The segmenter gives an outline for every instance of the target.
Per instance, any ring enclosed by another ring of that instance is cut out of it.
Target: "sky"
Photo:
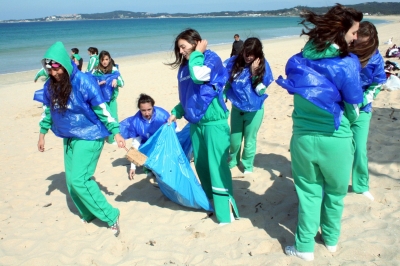
[[[87,0],[64,0],[60,1],[52,0],[0,0],[0,20],[21,19],[28,19],[39,18],[54,15],[93,13],[100,13],[120,10],[127,11],[140,12],[159,13],[163,12],[170,13],[196,13],[226,11],[234,11],[251,10],[255,11],[262,10],[273,10],[298,6],[302,2],[307,6],[312,7],[331,6],[338,2],[344,5],[371,2],[375,1],[363,0],[305,0],[301,1],[297,0],[202,0],[198,1],[180,0],[147,0],[143,1],[133,0],[115,0],[111,1]],[[393,0],[391,1],[381,1],[384,2],[400,2],[400,0]]]

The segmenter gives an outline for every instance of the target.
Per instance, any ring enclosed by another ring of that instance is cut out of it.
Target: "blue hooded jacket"
[[[177,78],[178,78],[179,99],[185,113],[184,115],[185,119],[194,124],[199,122],[206,112],[210,104],[215,97],[218,97],[221,105],[226,112],[227,109],[223,97],[223,88],[228,78],[228,74],[226,70],[223,66],[220,57],[214,52],[207,49],[204,53],[204,65],[211,69],[210,77],[210,81],[202,84],[195,84],[191,78],[188,64],[182,65],[179,69]]]
[[[167,123],[168,119],[170,115],[167,111],[160,107],[154,106],[153,109],[153,114],[150,120],[146,120],[141,114],[140,110],[133,116],[127,118],[120,122],[120,134],[126,139],[131,138],[135,138],[139,136],[142,138],[141,143],[142,144],[146,142],[163,124]]]
[[[103,97],[106,102],[110,102],[112,98],[114,89],[112,86],[112,82],[115,78],[116,81],[120,75],[120,73],[118,72],[113,72],[115,73],[99,75],[94,75],[90,73],[86,73],[86,74],[94,76],[92,77],[98,81],[96,82],[105,81],[107,83],[100,85],[101,92],[102,90]]]
[[[67,105],[67,109],[65,113],[61,113],[56,110],[57,106],[55,106],[55,110],[51,109],[52,124],[51,129],[56,136],[63,138],[75,138],[89,140],[94,140],[106,137],[110,134],[106,127],[99,119],[92,109],[92,106],[98,106],[105,102],[99,87],[97,83],[87,75],[78,70],[75,64],[72,64],[72,72],[69,74],[72,88]],[[43,103],[47,106],[51,106],[50,101],[51,98],[48,90],[50,81],[49,80],[44,84],[43,99]]]
[[[303,57],[301,52],[289,58],[285,71],[288,79],[283,79],[282,75],[275,81],[291,94],[298,94],[315,105],[331,113],[334,117],[335,130],[339,129],[344,108],[343,101],[352,104],[357,104],[363,102],[363,95],[361,87],[360,77],[359,73],[361,69],[359,61],[355,55],[351,54],[345,57],[326,58],[317,60],[308,59]]]
[[[235,107],[243,111],[248,112],[252,112],[260,110],[265,100],[268,96],[266,93],[260,96],[256,93],[254,88],[252,86],[252,81],[250,68],[246,67],[235,77],[231,84],[231,88],[227,90],[226,96],[232,103]],[[272,72],[268,63],[265,58],[265,70],[262,82],[267,88],[273,81],[273,77]],[[228,62],[226,67],[230,77],[232,71],[233,65],[237,57],[238,56],[233,56]]]

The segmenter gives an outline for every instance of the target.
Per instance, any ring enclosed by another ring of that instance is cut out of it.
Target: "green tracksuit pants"
[[[257,134],[261,125],[263,119],[264,113],[264,108],[254,112],[244,112],[239,109],[232,107],[231,118],[231,131],[230,154],[231,159],[229,163],[229,167],[232,168],[236,166],[240,161],[242,141],[244,138],[244,146],[241,160],[245,171],[253,172],[253,168],[254,160],[256,152]]]
[[[114,89],[113,95],[111,100],[107,104],[109,108],[111,116],[118,122],[119,122],[118,116],[118,112],[117,97],[119,93],[118,89]],[[112,134],[107,138],[106,139],[108,143],[113,143],[115,142],[114,135]]]
[[[104,140],[102,139],[92,141],[69,138],[64,140],[64,159],[67,187],[73,201],[84,220],[89,221],[93,220],[96,217],[105,222],[110,226],[116,222],[120,213],[118,209],[112,207],[107,201],[105,197],[100,190],[97,184],[92,178],[94,173],[102,150],[104,145]]]
[[[209,122],[205,125],[191,124],[190,128],[191,132],[191,138],[193,147],[195,167],[202,186],[208,198],[213,200],[217,220],[222,223],[228,223],[231,221],[230,214],[230,206],[232,206],[234,217],[240,217],[233,197],[232,176],[227,162],[229,151],[229,127],[226,120],[221,120],[213,122]]]
[[[341,219],[344,206],[343,200],[347,193],[354,153],[354,146],[351,137],[347,138],[340,138],[318,135],[293,135],[291,141],[290,148],[292,164],[292,172],[299,201],[298,220],[295,236],[295,248],[301,252],[313,252],[315,243],[314,238],[321,226],[322,238],[327,245],[333,246],[337,245],[340,233],[341,225]]]
[[[351,125],[351,129],[353,133],[353,137],[356,146],[352,171],[352,190],[356,193],[361,193],[369,190],[369,177],[368,164],[367,145],[369,129],[372,113],[361,112],[357,120]]]

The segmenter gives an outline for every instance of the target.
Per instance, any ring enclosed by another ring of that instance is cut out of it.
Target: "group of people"
[[[174,42],[174,61],[167,64],[174,69],[178,68],[178,82],[179,102],[170,113],[156,105],[153,98],[145,94],[140,95],[137,106],[140,111],[118,124],[116,100],[119,87],[123,86],[123,81],[109,54],[99,54],[99,66],[88,75],[79,71],[76,64],[71,60],[62,43],[56,43],[48,49],[41,64],[50,76],[44,87],[45,115],[40,123],[38,150],[44,152],[44,136],[50,128],[55,135],[64,139],[64,158],[67,186],[72,198],[82,217],[84,223],[96,218],[108,223],[115,235],[119,234],[119,210],[109,204],[95,182],[91,178],[95,170],[105,139],[110,143],[115,142],[121,148],[125,147],[125,138],[133,138],[132,144],[137,148],[165,123],[171,123],[183,117],[189,122],[195,167],[203,189],[214,207],[216,218],[221,225],[227,224],[239,218],[239,212],[233,193],[231,168],[242,165],[245,174],[253,172],[257,136],[264,114],[264,102],[267,98],[266,89],[274,80],[270,67],[264,55],[262,43],[256,38],[247,38],[236,55],[223,62],[217,54],[207,48],[207,43],[195,29],[187,29],[178,34]],[[379,42],[376,28],[370,22],[361,22],[363,16],[361,12],[337,4],[322,16],[307,10],[301,14],[305,28],[301,33],[308,36],[308,41],[302,51],[289,59],[286,68],[287,78],[279,77],[276,82],[294,96],[293,131],[290,147],[293,177],[299,201],[298,223],[295,235],[295,244],[285,248],[285,253],[306,260],[314,260],[314,238],[320,227],[325,245],[329,251],[335,252],[340,233],[343,199],[347,193],[350,175],[353,181],[353,191],[374,199],[369,191],[368,162],[366,145],[372,108],[371,103],[376,96],[385,80],[382,57],[377,50]],[[135,166],[131,165],[130,178],[135,175]],[[232,103],[231,114],[226,104],[228,100]]]

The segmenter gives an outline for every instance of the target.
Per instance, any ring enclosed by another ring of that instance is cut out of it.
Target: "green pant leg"
[[[372,113],[360,112],[360,115],[356,121],[351,125],[351,129],[353,133],[353,138],[355,142],[356,147],[354,156],[354,160],[352,170],[352,190],[357,193],[361,193],[369,190],[369,177],[368,164],[367,145],[369,129]]]
[[[190,124],[190,132],[193,150],[195,168],[203,189],[208,199],[213,199],[211,184],[210,174],[209,170],[207,150],[207,146],[205,142],[202,130],[202,126],[195,124]]]
[[[113,96],[110,102],[107,103],[108,107],[109,107],[111,116],[118,122],[119,121],[118,116],[118,109],[117,100],[116,96],[113,95]],[[113,133],[108,137],[107,142],[109,143],[113,143],[115,142]],[[114,94],[115,94],[116,89],[115,91],[114,89]]]
[[[242,156],[242,162],[245,171],[253,172],[253,168],[254,160],[256,152],[257,134],[261,125],[264,115],[264,108],[254,112],[248,112],[244,114],[244,146]]]
[[[319,228],[323,186],[323,177],[316,161],[315,152],[315,136],[305,136],[293,135],[291,140],[290,147],[292,166],[292,172],[297,194],[299,199],[298,216],[298,222],[295,235],[295,248],[301,252],[313,252],[315,243],[314,238]]]
[[[71,169],[68,170],[72,173],[67,177],[72,190],[88,210],[99,219],[111,226],[115,223],[119,215],[119,210],[111,206],[107,201],[105,197],[100,190],[96,182],[91,178],[94,173],[104,144],[103,140],[97,140],[93,141],[72,139],[71,143],[72,151]]]
[[[240,114],[241,112],[240,110],[234,107],[232,107],[231,115],[230,120],[231,129],[230,140],[230,152],[229,156],[230,158],[229,167],[232,168],[236,166],[237,166],[240,161],[241,146],[242,144],[244,128],[244,113]]]
[[[231,205],[233,208],[233,213],[235,217],[239,217],[237,206],[233,196],[232,179],[231,173],[227,162],[229,154],[230,137],[229,136],[229,127],[225,120],[225,123],[216,125],[205,125],[203,131],[204,137],[207,149],[207,153],[209,170],[209,177],[211,181],[213,196],[215,211],[217,220],[222,223],[227,223],[231,222]]]
[[[324,177],[324,195],[321,210],[321,220],[320,222],[322,237],[327,245],[332,246],[337,245],[341,229],[341,222],[344,205],[344,198],[347,194],[354,154],[354,146],[352,138],[338,138],[326,137],[321,139],[319,146],[323,148],[318,151],[319,155],[319,163],[321,171]]]
[[[90,221],[94,219],[95,217],[86,207],[74,190],[72,189],[71,182],[71,176],[73,167],[72,166],[72,160],[73,154],[71,144],[72,139],[63,139],[64,153],[64,162],[67,188],[70,195],[82,218],[86,221]]]

